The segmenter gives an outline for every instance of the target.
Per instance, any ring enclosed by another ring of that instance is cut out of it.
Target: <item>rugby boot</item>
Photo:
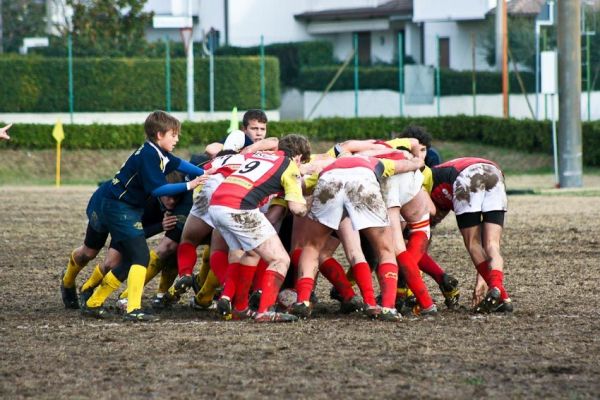
[[[298,317],[298,318],[305,319],[309,318],[311,316],[312,308],[310,302],[306,301],[303,302],[295,303],[290,307],[289,313]]]
[[[125,321],[138,322],[155,322],[161,319],[157,316],[147,312],[141,309],[136,309],[132,311],[124,314],[123,318]]]
[[[190,300],[190,307],[195,310],[216,310],[216,301],[215,301],[211,299],[210,302],[203,304],[204,303],[199,303],[196,297],[192,297]]]
[[[246,308],[245,310],[241,310],[241,311],[233,309],[232,314],[232,320],[240,321],[243,320],[253,319],[256,315],[256,311],[255,311],[250,308]]]
[[[343,300],[341,296],[334,286],[332,287],[329,294],[330,299],[335,300],[342,302]]]
[[[123,299],[118,299],[115,304],[117,312],[117,313],[121,314],[125,314],[127,311],[128,303],[128,299],[126,298],[121,298]]]
[[[418,305],[415,305],[412,309],[413,316],[414,315],[424,317],[433,317],[438,315],[438,310],[436,304],[432,304],[430,307],[423,309]]]
[[[262,292],[261,290],[255,290],[257,291],[253,291],[249,298],[249,308],[256,311],[258,309]]]
[[[340,305],[340,313],[345,314],[349,314],[355,312],[357,312],[363,310],[364,306],[365,306],[363,302],[361,297],[358,295],[356,295],[346,301],[342,301]]]
[[[381,307],[378,305],[373,306],[365,304],[363,311],[364,315],[372,319],[376,319],[381,313]]]
[[[500,302],[502,303],[493,311],[495,312],[512,313],[514,309],[513,307],[512,300],[508,298]]]
[[[216,309],[217,313],[222,319],[227,320],[231,320],[232,318],[232,307],[230,299],[229,299],[225,297],[220,297],[222,298],[217,301]]]
[[[254,318],[255,322],[259,323],[276,322],[274,323],[283,322],[281,323],[288,322],[294,322],[298,321],[298,317],[291,314],[272,311],[268,311],[261,313],[257,313]]]
[[[475,313],[489,313],[495,311],[500,307],[502,303],[500,299],[500,291],[497,287],[492,287],[487,293],[485,297],[475,308]]]
[[[310,303],[313,305],[318,304],[319,302],[318,296],[317,296],[315,291],[312,291],[310,297]]]
[[[79,301],[77,293],[75,286],[71,288],[64,287],[63,279],[65,272],[63,272],[60,279],[60,288],[62,300],[65,308],[70,309],[79,309]]]
[[[174,284],[175,292],[177,295],[181,295],[194,286],[194,282],[195,280],[193,276],[191,275],[183,275],[176,280]]]
[[[456,309],[459,307],[459,303],[460,291],[458,287],[458,280],[452,276],[448,274],[444,274],[442,277],[442,281],[439,286],[445,299],[444,302],[448,309]]]
[[[162,310],[175,304],[178,300],[173,296],[168,293],[157,293],[152,297],[151,301],[151,305],[154,310]]]
[[[93,293],[95,288],[89,288],[83,291],[80,291],[79,297],[80,307],[81,307],[86,304],[87,300],[91,297]]]
[[[381,308],[381,312],[378,316],[378,319],[385,321],[395,322],[400,321],[402,317],[401,316],[398,312],[396,308],[391,308],[383,307]]]
[[[98,319],[105,319],[110,318],[110,314],[107,309],[103,306],[93,307],[89,307],[84,303],[83,302],[80,306],[80,311],[83,316],[92,317]]]

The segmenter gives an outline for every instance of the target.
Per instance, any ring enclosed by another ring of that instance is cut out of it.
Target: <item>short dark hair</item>
[[[156,110],[151,113],[146,119],[144,124],[144,128],[146,136],[151,142],[156,142],[158,133],[161,132],[163,134],[172,129],[175,133],[179,133],[181,126],[180,121],[176,118],[165,112],[160,110]]]
[[[420,144],[425,145],[428,149],[431,147],[432,137],[431,135],[424,127],[413,124],[408,125],[402,132],[395,134],[396,137],[407,138],[414,138],[418,140]]]
[[[247,110],[243,117],[243,119],[242,123],[244,128],[246,128],[251,120],[256,120],[261,123],[265,123],[265,124],[269,121],[265,112],[259,109],[249,109],[251,110]]]
[[[306,162],[310,160],[311,150],[310,143],[306,137],[302,135],[296,134],[288,134],[280,139],[278,143],[278,149],[284,152],[288,157],[292,158],[298,155],[301,155],[301,161]]]

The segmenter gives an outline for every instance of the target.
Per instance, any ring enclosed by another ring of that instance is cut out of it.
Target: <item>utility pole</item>
[[[508,119],[509,115],[508,83],[508,43],[507,20],[507,9],[506,0],[499,0],[502,6],[501,10],[502,18],[502,81],[503,103],[503,117]]]
[[[582,187],[582,143],[581,120],[581,68],[580,1],[558,1],[558,38],[558,83],[559,105],[558,147],[559,151],[559,184],[561,188],[576,187]]]
[[[0,0],[0,54],[4,53],[3,52],[3,33],[2,35],[3,29],[3,24],[2,15],[3,7],[2,0]]]

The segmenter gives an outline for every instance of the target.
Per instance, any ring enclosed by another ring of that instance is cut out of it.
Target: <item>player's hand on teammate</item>
[[[202,184],[208,180],[209,176],[209,174],[206,174],[206,170],[204,174],[195,178],[189,182],[188,182],[190,191],[191,190],[194,189]]]
[[[8,130],[12,125],[13,124],[9,124],[2,128],[0,128],[0,140],[10,140],[10,136],[8,134]]]
[[[162,222],[162,226],[164,231],[168,231],[174,229],[176,226],[178,220],[176,215],[172,215],[170,211],[166,211],[164,214]]]

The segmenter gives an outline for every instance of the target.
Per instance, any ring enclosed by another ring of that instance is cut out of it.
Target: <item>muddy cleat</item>
[[[303,302],[291,304],[293,305],[290,308],[289,313],[298,317],[302,319],[306,319],[310,317],[311,316],[312,308],[310,302],[306,301]]]
[[[260,303],[260,299],[262,294],[262,290],[253,291],[249,298],[249,308],[253,310],[257,311]]]
[[[228,298],[224,297],[220,297],[222,298],[217,301],[216,309],[217,313],[222,319],[227,320],[231,320],[232,318],[232,307],[231,302]]]
[[[500,291],[497,287],[492,287],[487,293],[484,299],[475,307],[474,312],[477,313],[489,313],[497,310],[502,304],[500,297]]]
[[[253,319],[257,312],[249,308],[244,309],[246,310],[239,311],[234,309],[232,312],[232,320],[240,321],[243,320]]]
[[[126,298],[121,298],[123,299],[118,299],[115,304],[116,309],[119,314],[125,314],[127,311],[128,303],[128,299]]]
[[[209,302],[205,304],[199,303],[196,298],[197,297],[192,297],[190,300],[190,307],[195,310],[200,310],[204,311],[209,310],[216,310],[216,306],[217,302],[212,300]]]
[[[60,279],[60,288],[62,300],[65,308],[70,309],[79,309],[79,300],[77,294],[76,287],[69,288],[65,287],[63,281],[64,271]]]
[[[377,305],[373,306],[365,304],[363,311],[364,315],[372,319],[376,319],[379,315],[381,312],[381,307]]]
[[[106,308],[102,306],[94,307],[89,307],[84,303],[83,302],[80,306],[80,311],[83,316],[92,317],[92,318],[101,319],[106,319],[110,317],[110,314]]]
[[[193,274],[192,278],[192,282],[191,287],[194,292],[194,294],[196,294],[201,290],[201,286],[198,281],[198,274]]]
[[[160,318],[153,314],[146,312],[141,309],[136,309],[132,311],[124,314],[123,318],[125,321],[138,322],[155,322],[160,320]]]
[[[433,317],[438,315],[438,310],[436,305],[432,304],[431,306],[425,309],[422,309],[419,305],[415,305],[412,310],[413,315],[424,317]]]
[[[448,274],[444,274],[442,277],[442,281],[439,286],[445,299],[444,302],[448,309],[456,309],[459,307],[459,303],[460,291],[458,287],[458,280],[452,276]]]
[[[335,287],[332,287],[329,294],[330,299],[335,300],[342,302],[343,300],[341,296],[337,290],[336,291]]]
[[[179,295],[183,294],[183,293],[187,292],[187,290],[193,287],[195,279],[192,275],[183,275],[176,280],[174,284],[175,293]]]
[[[510,298],[508,298],[501,302],[501,304],[493,311],[495,312],[508,313],[512,313],[514,309],[513,306],[512,302]]]
[[[80,291],[79,298],[79,304],[80,308],[84,306],[89,298],[91,297],[95,289],[96,288],[89,288],[83,291]]]
[[[158,310],[162,310],[173,305],[178,302],[178,297],[172,295],[168,293],[158,293],[152,297],[151,301],[151,305],[153,309]]]
[[[268,311],[261,313],[257,313],[254,318],[254,321],[258,323],[274,322],[278,323],[279,322],[294,322],[298,321],[298,317],[294,315],[286,313],[282,313],[273,311]]]
[[[350,314],[354,312],[362,311],[365,306],[362,299],[358,294],[346,301],[342,301],[340,305],[340,313],[345,314]]]
[[[402,318],[400,314],[398,312],[396,308],[391,308],[383,307],[381,308],[381,312],[378,316],[378,320],[379,319],[383,321],[387,321],[396,322],[401,320]]]

